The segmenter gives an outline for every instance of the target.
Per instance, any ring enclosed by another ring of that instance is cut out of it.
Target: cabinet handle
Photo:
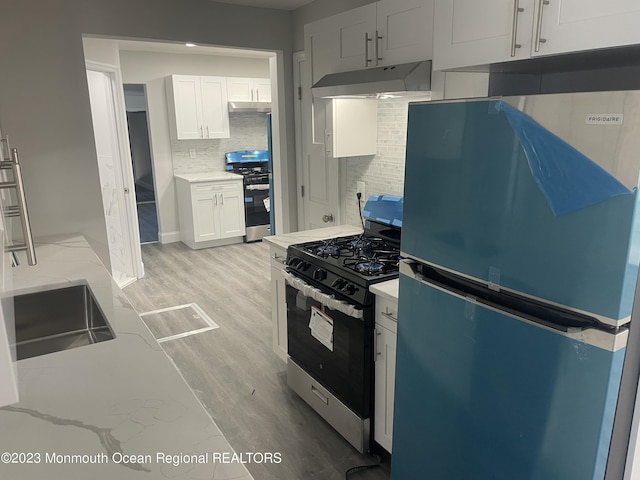
[[[324,403],[327,405],[328,405],[329,401],[328,397],[327,397],[320,392],[316,387],[312,385],[311,388],[312,393],[316,396]]]
[[[203,132],[203,128],[204,127],[200,126],[200,134],[201,138],[204,138]]]
[[[516,43],[517,41],[518,14],[525,10],[519,6],[519,0],[514,0],[514,6],[512,24],[512,32],[511,53],[511,57],[515,57],[517,48],[521,48],[521,44]]]
[[[381,335],[377,328],[374,328],[374,348],[375,354],[374,361],[377,361],[379,356],[383,355],[382,354],[379,349],[378,346],[378,340]]]
[[[214,199],[215,197],[215,206],[218,206],[218,194],[215,194]]]
[[[382,316],[386,317],[387,318],[392,321],[397,322],[397,318],[392,315],[391,313],[385,312],[380,312]]]
[[[256,90],[256,100],[257,102],[261,101],[259,99],[259,90]]]
[[[221,202],[221,206],[224,206],[224,194],[221,193],[220,196]]]
[[[543,16],[543,11],[544,5],[549,5],[550,1],[548,0],[538,0],[538,12],[536,29],[535,44],[535,52],[540,52],[540,44],[546,42],[546,39],[541,37],[542,24]]]
[[[369,42],[373,42],[373,39],[369,37],[368,32],[365,32],[365,68],[369,66],[369,65],[372,61],[369,57]]]
[[[206,138],[209,138],[210,136],[209,132],[209,128],[207,124],[206,129]]]
[[[375,65],[378,66],[379,62],[382,61],[382,57],[379,56],[379,40],[382,40],[383,37],[380,35],[378,30],[376,30],[375,53],[376,60]]]

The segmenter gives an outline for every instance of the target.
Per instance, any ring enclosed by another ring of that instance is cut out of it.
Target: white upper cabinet
[[[230,133],[229,125],[227,92],[226,83],[226,78],[222,77],[201,77],[202,105],[203,113],[202,117],[203,121],[203,138],[230,138]]]
[[[190,139],[229,138],[229,128],[226,77],[209,77],[182,75],[173,75],[167,78],[167,97],[169,112],[169,118],[172,134],[178,140]]]
[[[371,67],[386,66],[431,59],[432,51],[433,0],[382,0],[358,8],[305,25],[306,48],[312,62],[312,74],[314,83],[327,73],[357,70]]]
[[[432,33],[434,4],[433,0],[428,1],[412,0],[384,0],[377,3],[377,56],[374,54],[374,62],[381,66],[399,64],[430,59],[432,58]]]
[[[541,56],[640,43],[640,2],[629,0],[613,0],[604,2],[599,0],[487,0],[480,2],[473,0],[435,0],[434,25],[433,70],[442,70],[509,61]]]
[[[255,78],[227,77],[228,101],[256,102],[271,102],[271,81],[267,78]]]
[[[541,1],[537,2],[536,8],[542,8],[540,37],[542,42],[539,48],[539,52],[533,51],[531,55],[544,55],[628,45],[640,43],[640,2],[636,0],[552,0],[547,4]]]

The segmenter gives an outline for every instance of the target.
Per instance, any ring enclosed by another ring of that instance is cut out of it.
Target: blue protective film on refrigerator
[[[369,197],[363,209],[363,218],[387,225],[393,226],[402,227],[403,198],[398,196],[386,195],[374,195]]]
[[[503,112],[518,138],[527,158],[530,170],[537,185],[544,195],[553,213],[557,216],[569,213],[598,203],[613,197],[631,193],[628,189],[609,173],[563,140],[552,133],[528,116],[503,101],[496,101],[495,106],[496,110]]]
[[[227,163],[242,163],[263,162],[267,162],[269,159],[269,150],[240,150],[225,153],[225,158]]]

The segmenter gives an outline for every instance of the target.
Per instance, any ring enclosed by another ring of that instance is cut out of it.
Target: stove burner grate
[[[359,273],[370,275],[374,275],[382,273],[385,269],[385,264],[377,261],[374,259],[366,261],[356,264],[354,268]]]

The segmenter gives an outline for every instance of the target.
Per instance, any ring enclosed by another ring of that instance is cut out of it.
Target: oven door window
[[[319,302],[306,296],[288,284],[286,290],[287,312],[288,353],[300,366],[362,418],[370,417],[372,352],[372,328],[370,316],[365,313],[364,319],[356,319],[338,311],[323,307]],[[324,342],[313,335],[310,326],[313,307],[318,308],[333,321],[333,340],[332,349]]]
[[[245,208],[246,226],[253,226],[266,225],[270,223],[270,217],[265,205],[265,199],[269,199],[269,190],[245,190]]]

